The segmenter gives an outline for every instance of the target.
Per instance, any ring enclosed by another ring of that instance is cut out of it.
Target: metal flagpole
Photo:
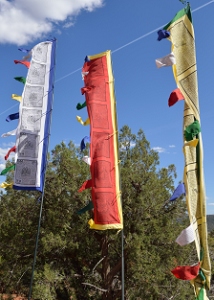
[[[121,235],[121,258],[122,262],[121,271],[122,275],[121,273],[122,287],[122,300],[124,300],[124,231],[122,228]]]

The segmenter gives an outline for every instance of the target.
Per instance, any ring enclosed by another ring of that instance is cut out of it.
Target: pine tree
[[[121,299],[121,234],[113,230],[103,231],[90,230],[87,223],[92,216],[92,210],[79,216],[76,212],[90,201],[90,191],[86,190],[79,194],[78,190],[84,181],[90,178],[89,166],[82,161],[81,157],[88,154],[88,146],[81,154],[71,141],[67,147],[63,142],[54,148],[48,158],[43,209],[33,289],[33,299],[74,299],[78,300]],[[174,242],[179,233],[188,223],[185,201],[181,198],[173,202],[168,201],[174,188],[174,180],[176,176],[175,168],[172,164],[166,168],[160,168],[158,154],[151,147],[141,129],[136,136],[127,125],[121,129],[119,137],[120,149],[121,186],[124,223],[125,283],[125,294],[126,300],[139,299],[194,299],[193,291],[189,283],[181,282],[173,277],[170,270],[178,265],[194,263],[195,255],[194,245],[180,247]],[[0,209],[0,282],[1,292],[18,292],[27,295],[30,281],[40,205],[40,193],[8,190],[1,196]]]

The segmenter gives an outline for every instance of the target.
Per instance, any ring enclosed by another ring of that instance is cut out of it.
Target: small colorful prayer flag
[[[178,88],[174,90],[173,91],[170,95],[169,100],[168,98],[168,103],[169,107],[172,106],[180,100],[184,100],[184,97],[181,92],[179,88]]]
[[[180,197],[180,196],[184,194],[185,196],[186,194],[185,187],[184,183],[179,184],[178,186],[173,193],[173,194],[170,199],[170,201],[173,201]]]

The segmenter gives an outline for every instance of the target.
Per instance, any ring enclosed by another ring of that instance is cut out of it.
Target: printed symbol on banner
[[[39,45],[38,45],[33,48],[33,54],[32,56],[34,60],[39,61],[45,63],[47,60],[48,44],[49,43],[43,43]]]
[[[43,102],[44,88],[45,87],[39,86],[34,86],[26,85],[25,90],[23,97],[23,105],[29,107],[42,107]]]
[[[18,157],[26,157],[37,158],[38,156],[38,148],[40,137],[39,135],[22,132],[21,132],[19,137],[18,148]]]
[[[37,161],[33,160],[31,160],[17,159],[16,167],[15,172],[14,180],[16,184],[29,185],[35,185],[36,183],[37,165]]]

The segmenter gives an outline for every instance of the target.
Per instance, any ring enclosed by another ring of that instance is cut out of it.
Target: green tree
[[[86,179],[90,178],[89,166],[82,161],[81,157],[88,154],[88,146],[82,154],[71,141],[67,147],[63,142],[54,148],[48,158],[44,202],[39,243],[33,289],[33,300],[40,299],[74,299],[79,300],[98,299],[109,299],[114,300],[121,299],[121,234],[112,230],[104,231],[89,230],[87,222],[93,216],[91,211],[81,215],[76,214],[78,210],[86,205],[90,199],[90,191],[86,190],[79,194],[78,189]],[[181,282],[173,277],[170,270],[178,265],[195,263],[195,251],[193,244],[182,248],[174,242],[177,236],[188,223],[185,201],[181,198],[174,202],[168,200],[174,188],[174,180],[176,176],[175,168],[172,164],[166,168],[160,168],[158,153],[152,150],[142,130],[135,135],[128,126],[124,126],[119,133],[120,151],[121,184],[124,224],[125,280],[125,296],[127,300],[138,299],[189,299],[194,299],[193,291],[189,284]],[[33,257],[40,205],[39,193],[30,192],[7,189],[5,193],[1,195],[0,208],[0,291],[9,293],[18,292],[27,295],[30,282]]]

